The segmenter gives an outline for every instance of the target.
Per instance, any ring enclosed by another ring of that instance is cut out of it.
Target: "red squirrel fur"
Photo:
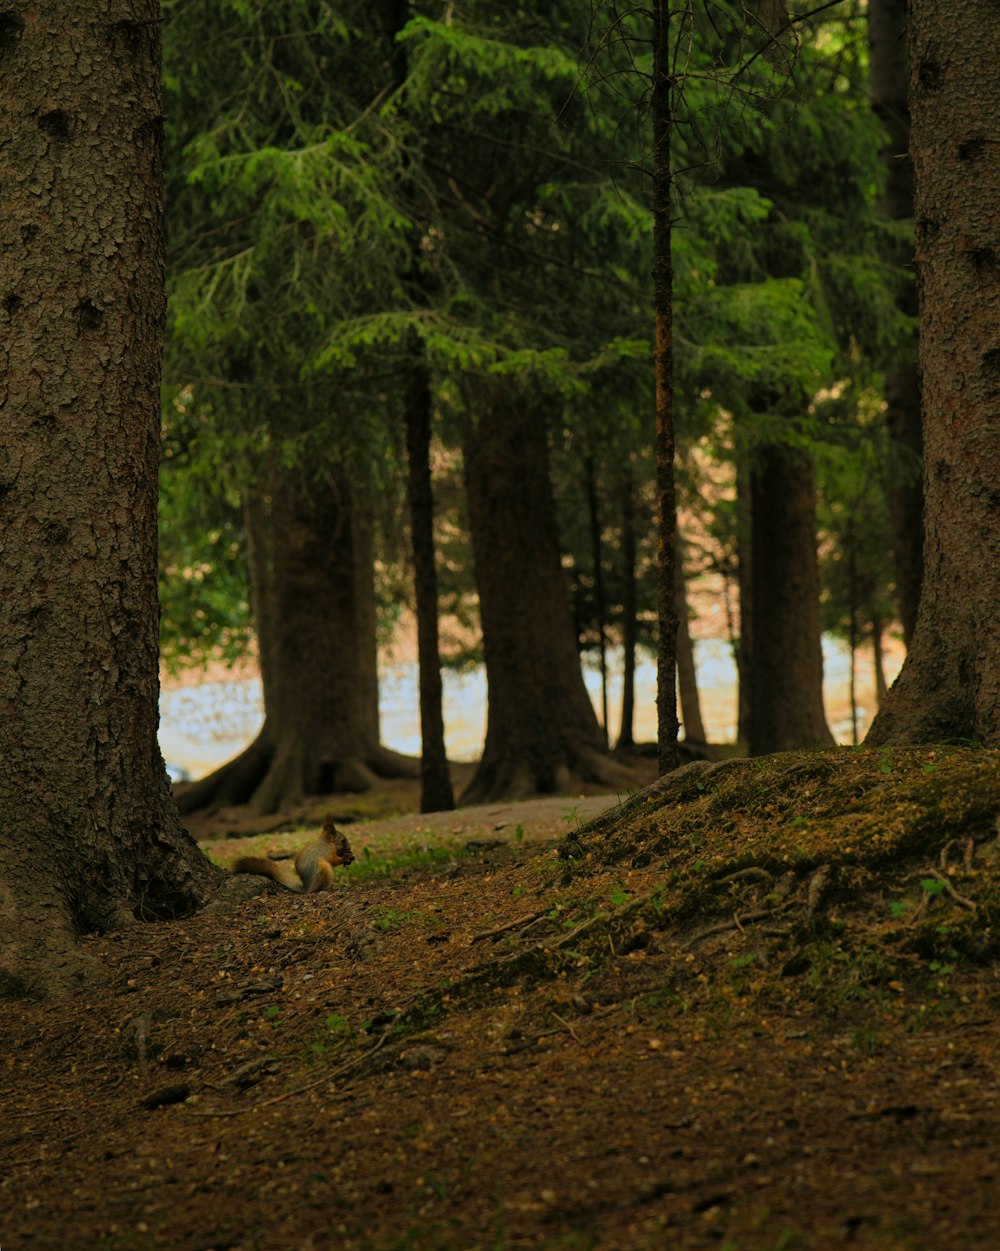
[[[268,877],[284,888],[300,893],[313,893],[327,889],[333,884],[333,867],[352,864],[354,858],[348,839],[336,829],[333,819],[327,815],[319,839],[303,848],[295,856],[293,869],[285,864],[261,857],[245,857],[236,861],[232,867],[233,874],[255,874]]]

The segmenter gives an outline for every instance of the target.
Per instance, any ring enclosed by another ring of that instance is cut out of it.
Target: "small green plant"
[[[272,1005],[265,1008],[262,1015],[266,1023],[274,1029],[281,1024],[281,1008],[276,1005]]]
[[[327,1016],[323,1023],[323,1032],[308,1045],[308,1052],[313,1056],[321,1058],[331,1055],[335,1051],[345,1042],[352,1032],[351,1027],[346,1018],[336,1012]]]
[[[522,824],[518,823],[515,828],[514,835],[515,840],[519,845],[523,843],[524,837],[524,829]]]
[[[615,907],[619,907],[625,904],[631,897],[631,893],[622,887],[618,887],[610,893],[610,901]]]
[[[582,828],[582,822],[579,817],[578,806],[575,806],[563,812],[562,817],[563,821],[570,825],[575,829]]]
[[[380,911],[373,919],[371,923],[374,927],[386,933],[396,930],[403,925],[420,917],[421,913],[417,911],[411,911],[386,909]]]

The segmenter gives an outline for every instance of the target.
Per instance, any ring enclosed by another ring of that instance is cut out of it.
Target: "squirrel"
[[[299,850],[294,859],[294,871],[286,865],[261,857],[244,857],[236,861],[231,870],[233,874],[256,874],[268,877],[282,887],[298,893],[313,893],[327,889],[332,885],[334,866],[352,864],[354,857],[348,839],[337,830],[332,817],[326,816],[319,839]]]

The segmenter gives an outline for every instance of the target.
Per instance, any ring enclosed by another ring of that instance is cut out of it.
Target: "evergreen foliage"
[[[289,0],[166,0],[170,328],[166,422],[171,452],[164,469],[165,628],[176,656],[203,657],[214,645],[235,650],[248,636],[236,500],[263,452],[316,470],[342,459],[387,502],[398,498],[401,384],[416,353],[432,371],[442,454],[456,442],[459,419],[473,414],[484,378],[494,377],[548,415],[565,543],[582,643],[620,620],[623,592],[618,505],[624,466],[647,478],[651,411],[650,220],[645,105],[650,67],[645,14],[625,6],[524,3],[512,7],[472,0],[441,10],[417,3],[394,45],[388,6]],[[825,526],[843,537],[837,495],[861,477],[875,492],[884,448],[870,401],[865,419],[845,420],[814,399],[827,393],[876,395],[880,370],[911,332],[894,299],[900,276],[881,259],[879,237],[893,226],[875,216],[880,132],[866,105],[864,27],[852,21],[797,24],[794,37],[771,38],[745,5],[713,3],[690,8],[677,34],[676,224],[674,238],[677,411],[682,444],[712,440],[723,459],[774,441],[824,449]],[[448,545],[442,576],[444,597],[468,611],[464,523],[457,507],[438,521]],[[595,620],[593,556],[581,492],[589,460],[600,503],[607,621]],[[725,566],[734,540],[732,508],[714,492],[701,503],[696,478],[686,487]],[[844,620],[842,583],[832,569],[827,581],[831,623]],[[865,513],[874,552],[885,547],[883,511],[872,503]],[[401,47],[406,53],[406,81],[393,78]],[[871,574],[883,598],[888,572],[881,567]],[[387,568],[402,559],[395,544],[383,551]]]

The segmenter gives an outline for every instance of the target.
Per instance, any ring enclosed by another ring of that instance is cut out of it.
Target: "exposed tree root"
[[[561,753],[550,751],[543,760],[531,753],[502,750],[485,756],[461,796],[461,804],[473,804],[536,794],[571,794],[578,791],[583,783],[602,785],[610,790],[631,791],[635,785],[635,775],[628,765],[588,746],[578,747],[566,746]]]
[[[258,737],[238,756],[199,781],[176,787],[177,804],[182,815],[202,810],[245,805],[250,815],[259,816],[282,811],[300,804],[310,796],[363,791],[374,785],[378,778],[417,776],[420,762],[377,744],[338,758],[326,757],[311,744],[295,736],[275,743],[266,722]]]

